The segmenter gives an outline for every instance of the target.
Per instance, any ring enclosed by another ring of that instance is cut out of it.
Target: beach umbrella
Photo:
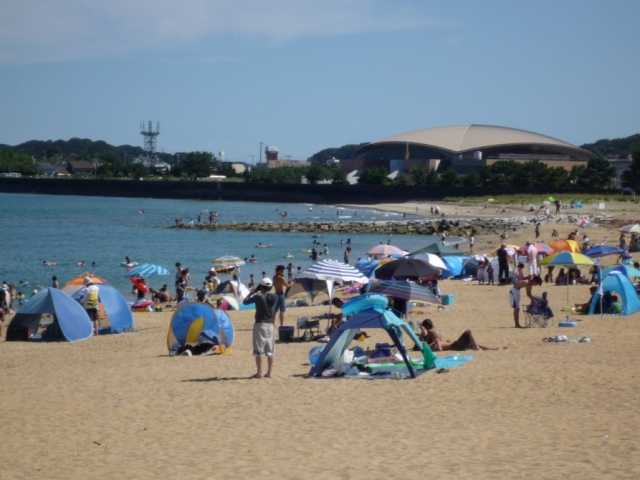
[[[640,224],[635,223],[637,224],[632,224],[626,225],[620,228],[620,232],[625,233],[640,233]]]
[[[85,286],[84,282],[85,278],[89,278],[91,282],[96,285],[109,283],[105,279],[89,272],[85,272],[85,273],[73,278],[67,282],[63,288],[64,292],[70,295],[72,295],[76,292],[81,289]]]
[[[569,252],[580,252],[581,250],[579,243],[574,240],[558,240],[550,242],[549,246],[556,252],[560,252],[564,251]]]
[[[298,278],[307,278],[321,280],[325,280],[330,298],[333,294],[333,287],[334,283],[345,283],[356,282],[362,284],[367,284],[370,280],[354,267],[339,261],[330,259],[324,259],[314,264],[302,272]]]
[[[397,260],[391,261],[377,269],[374,273],[376,278],[381,279],[392,279],[434,277],[438,277],[442,270],[429,265],[423,260],[412,258],[403,258]]]
[[[547,266],[567,266],[571,267],[584,266],[589,266],[594,265],[593,260],[587,256],[579,253],[564,251],[547,257],[542,261],[542,265]]]
[[[419,254],[412,257],[417,260],[421,260],[431,267],[436,268],[441,270],[445,270],[448,268],[442,258],[435,254],[429,253]]]
[[[308,278],[322,280],[330,280],[336,282],[345,282],[343,283],[354,282],[365,284],[369,282],[368,278],[362,274],[359,270],[352,266],[336,260],[328,259],[324,259],[312,265],[300,274],[299,278]]]
[[[245,264],[245,261],[239,257],[235,256],[228,255],[226,256],[222,256],[214,259],[212,262],[216,270],[223,273],[228,271],[233,270]]]
[[[367,253],[372,256],[376,257],[404,256],[408,253],[398,247],[391,245],[384,244],[380,244],[374,246],[369,249]]]
[[[375,282],[370,289],[370,292],[383,294],[389,297],[410,301],[413,300],[436,304],[441,304],[441,301],[431,290],[416,283],[404,280],[387,280],[385,281]]]
[[[578,253],[564,251],[551,256],[546,257],[542,262],[542,266],[565,266],[569,267],[590,266],[594,265],[593,260],[585,255]],[[567,283],[567,308],[571,307],[569,302],[570,296],[569,283]],[[567,313],[566,319],[569,320],[569,316]]]
[[[137,266],[128,271],[127,275],[131,277],[136,276],[146,278],[156,275],[163,276],[169,274],[169,270],[166,268],[160,265],[146,263]]]
[[[605,245],[596,245],[589,248],[582,253],[592,258],[598,258],[610,255],[621,255],[625,251],[618,247],[611,246]]]

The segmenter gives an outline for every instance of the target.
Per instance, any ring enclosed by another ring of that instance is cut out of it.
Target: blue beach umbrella
[[[582,252],[586,256],[593,258],[597,258],[606,256],[611,255],[619,255],[625,252],[624,250],[618,247],[611,246],[605,245],[596,245]]]
[[[146,263],[135,267],[128,271],[127,275],[131,277],[135,277],[134,276],[146,278],[156,275],[164,276],[169,274],[169,270],[160,265]]]

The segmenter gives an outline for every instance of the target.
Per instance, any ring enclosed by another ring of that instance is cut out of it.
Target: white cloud
[[[133,0],[5,0],[0,7],[0,63],[25,63],[70,60],[122,55],[133,50],[179,46],[217,35],[231,34],[275,41],[286,41],[297,38],[330,36],[371,32],[386,32],[425,28],[437,24],[424,10],[423,3],[409,0]]]

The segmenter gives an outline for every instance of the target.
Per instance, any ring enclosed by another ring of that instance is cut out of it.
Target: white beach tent
[[[369,279],[354,267],[339,261],[330,259],[325,259],[314,264],[299,275],[299,278],[308,278],[326,281],[330,299],[333,295],[333,287],[335,283],[347,283],[356,282],[362,284],[367,284]]]

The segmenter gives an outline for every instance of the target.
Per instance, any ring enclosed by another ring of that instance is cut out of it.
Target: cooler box
[[[441,296],[442,305],[453,305],[454,303],[454,295],[452,294],[445,294]]]
[[[294,334],[295,330],[293,326],[280,326],[278,330],[278,337],[279,341],[285,343],[292,342],[294,339]]]

